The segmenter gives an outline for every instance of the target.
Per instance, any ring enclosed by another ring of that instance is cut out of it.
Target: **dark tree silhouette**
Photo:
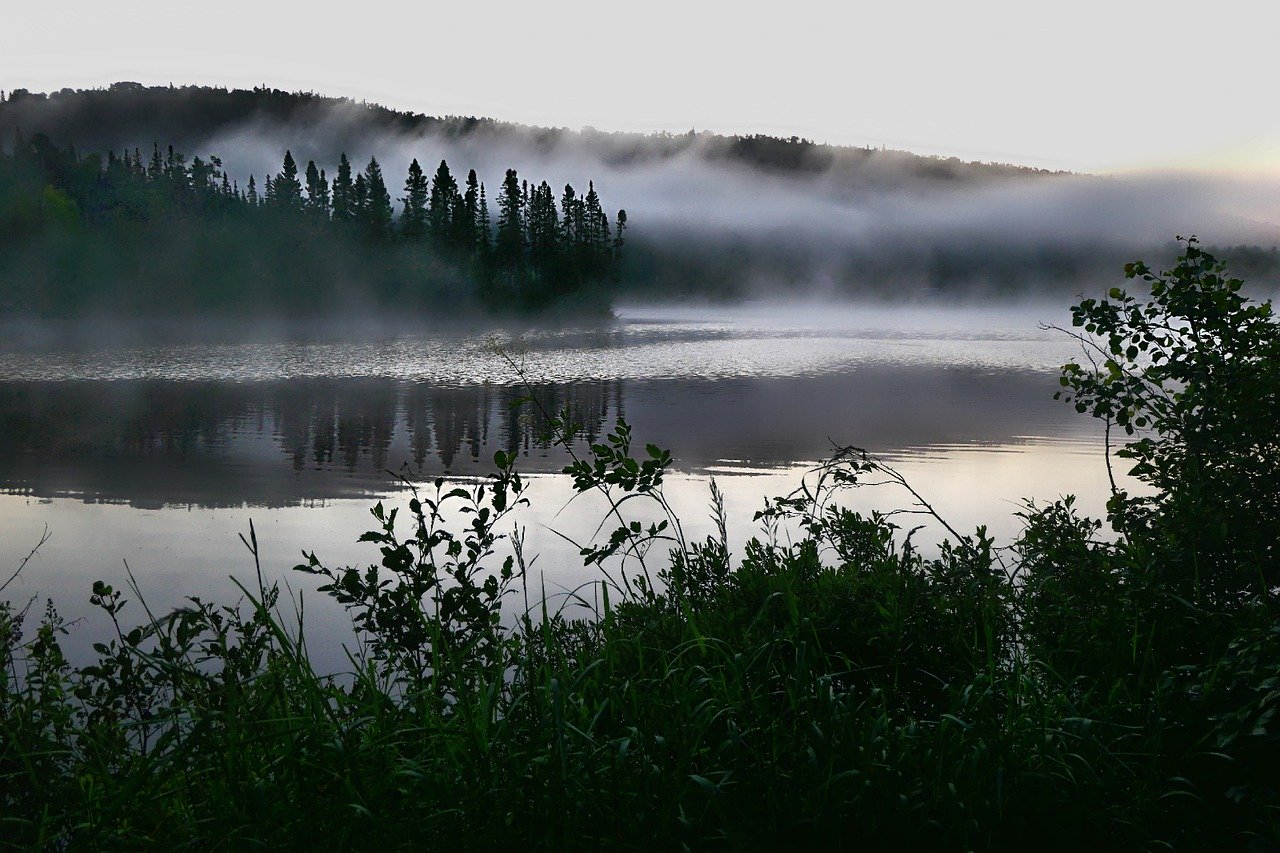
[[[404,206],[401,218],[401,231],[406,237],[415,238],[421,237],[427,231],[428,211],[427,207],[428,197],[428,184],[423,171],[415,157],[410,164],[404,189],[406,194],[401,200]]]
[[[350,163],[345,152],[340,155],[339,167],[332,188],[332,215],[335,220],[344,222],[354,220],[356,215],[355,191],[352,179]]]
[[[376,239],[383,239],[391,235],[393,218],[390,195],[387,190],[380,165],[374,156],[367,165],[363,173],[365,194],[361,209],[363,222],[370,235]]]
[[[427,212],[428,228],[437,241],[444,241],[449,239],[454,208],[454,200],[458,193],[457,185],[446,162],[442,159],[431,182],[429,205]]]
[[[302,209],[302,188],[298,178],[298,169],[290,151],[286,151],[283,162],[282,170],[271,183],[272,191],[272,197],[274,205],[288,211],[297,211]]]
[[[314,161],[309,161],[306,173],[306,184],[307,198],[305,208],[314,216],[320,218],[327,218],[330,213],[330,195],[329,186],[323,169],[318,171]]]

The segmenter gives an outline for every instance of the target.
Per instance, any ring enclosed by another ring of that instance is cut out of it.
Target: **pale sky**
[[[219,3],[45,1],[10,5],[0,17],[0,89],[94,87],[121,80],[249,86],[259,84],[355,97],[428,114],[482,115],[530,124],[627,130],[757,132],[1076,170],[1109,171],[1172,167],[1280,175],[1280,53],[1275,48],[1280,12],[1261,0],[1036,3],[1032,0],[846,3],[799,0],[767,4],[694,0],[441,2],[280,3],[225,0]]]

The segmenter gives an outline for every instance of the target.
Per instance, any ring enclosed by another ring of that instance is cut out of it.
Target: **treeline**
[[[533,185],[508,168],[494,200],[495,218],[486,189],[473,168],[460,183],[443,159],[430,179],[415,158],[395,199],[376,157],[357,171],[343,152],[333,180],[311,160],[303,171],[287,150],[279,173],[238,183],[217,156],[188,158],[173,147],[81,156],[72,144],[62,149],[41,133],[28,140],[17,132],[9,153],[0,148],[0,245],[7,250],[0,264],[0,309],[7,313],[78,314],[108,306],[181,314],[191,309],[269,307],[314,314],[335,307],[335,301],[366,308],[539,309],[594,289],[587,302],[607,301],[599,286],[611,278],[624,244],[625,210],[612,226],[592,182],[582,195],[567,184],[558,197],[546,181]]]

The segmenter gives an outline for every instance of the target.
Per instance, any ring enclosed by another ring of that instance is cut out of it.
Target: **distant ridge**
[[[891,149],[830,145],[796,137],[783,138],[764,135],[727,135],[705,132],[647,134],[530,126],[481,117],[433,116],[396,110],[373,103],[265,87],[240,89],[206,86],[145,86],[129,81],[95,89],[64,89],[46,94],[17,89],[4,93],[0,102],[0,144],[7,144],[15,130],[46,133],[55,144],[73,144],[83,150],[109,150],[167,142],[195,152],[218,134],[256,123],[320,123],[341,142],[389,133],[435,135],[451,138],[516,139],[534,149],[549,149],[566,142],[576,143],[608,164],[620,166],[677,158],[694,153],[707,161],[743,166],[771,174],[801,176],[821,173],[831,177],[861,178],[858,182],[895,183],[910,179],[962,184],[1067,173],[996,163],[965,161],[955,157],[927,156]]]

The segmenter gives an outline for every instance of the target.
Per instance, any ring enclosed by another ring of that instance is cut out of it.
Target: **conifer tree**
[[[455,217],[455,229],[458,245],[464,247],[469,251],[473,251],[479,235],[479,187],[477,175],[473,168],[468,173],[465,192],[462,197],[461,217]]]
[[[591,254],[595,254],[599,249],[602,243],[600,222],[601,212],[599,199],[592,180],[589,184],[589,190],[583,201],[585,209],[585,223],[586,231],[583,242]]]
[[[406,237],[417,238],[424,234],[427,228],[428,214],[427,204],[428,200],[428,183],[423,171],[415,157],[410,164],[405,185],[405,195],[401,200],[405,206],[401,218],[401,230]]]
[[[467,250],[470,244],[468,237],[470,230],[466,212],[466,202],[462,193],[455,193],[453,199],[449,230],[448,241],[451,247],[458,249]]]
[[[620,260],[622,256],[622,252],[624,244],[624,233],[627,226],[627,215],[625,209],[619,209],[616,220],[616,233],[613,243],[613,256],[615,260]]]
[[[455,197],[458,193],[457,184],[450,171],[446,161],[442,159],[431,182],[430,199],[427,214],[428,228],[437,241],[442,244],[449,236]]]
[[[367,222],[367,213],[368,191],[365,175],[361,173],[356,175],[352,188],[351,201],[352,220],[363,224]]]
[[[571,249],[575,248],[579,240],[578,218],[575,214],[577,210],[577,198],[574,188],[569,184],[565,184],[561,201],[562,231],[562,237],[566,246]]]
[[[307,193],[306,208],[308,212],[319,218],[328,218],[331,203],[328,183],[323,170],[318,170],[314,162],[309,160],[306,172],[306,189]]]
[[[164,171],[162,158],[158,147],[158,143],[153,143],[153,153],[147,170],[148,178],[153,181],[159,181]]]
[[[256,186],[254,174],[253,176],[251,173],[247,187],[246,199],[250,207],[257,207],[259,203],[259,195]]]
[[[387,190],[380,165],[372,156],[364,172],[365,186],[367,195],[364,206],[365,221],[371,235],[376,238],[384,238],[391,235],[393,216],[390,196]]]
[[[521,206],[523,210],[527,211],[529,207],[530,196],[529,193],[529,185],[527,180],[521,180]]]
[[[332,185],[332,211],[334,220],[346,222],[355,219],[354,187],[352,179],[350,163],[345,152],[341,154],[338,170]]]
[[[484,184],[480,182],[479,191],[479,204],[477,218],[477,247],[482,256],[486,256],[493,245],[492,224],[489,211]]]
[[[543,273],[551,272],[555,263],[559,248],[560,238],[558,216],[553,191],[547,182],[543,181],[540,185],[531,189],[529,195],[529,205],[526,218],[531,262]]]
[[[516,169],[507,169],[498,203],[499,211],[496,234],[495,254],[499,262],[508,267],[519,267],[523,259],[525,230],[522,208],[523,199]]]
[[[272,195],[275,206],[288,211],[298,211],[302,209],[302,187],[298,179],[298,169],[290,151],[286,150],[283,162],[282,172],[278,173],[272,183]]]

